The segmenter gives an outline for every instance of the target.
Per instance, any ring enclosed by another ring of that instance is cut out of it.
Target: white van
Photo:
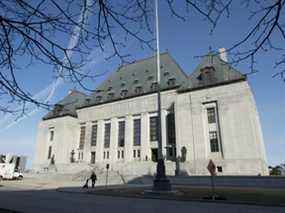
[[[0,160],[0,180],[19,180],[23,179],[23,173],[20,171],[24,171],[23,170],[22,166],[18,166],[20,165],[21,157],[17,156],[10,156],[0,155],[1,159]],[[26,161],[26,159],[23,160]]]

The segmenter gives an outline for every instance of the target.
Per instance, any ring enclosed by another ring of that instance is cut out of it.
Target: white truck
[[[20,180],[24,177],[22,172],[24,171],[26,162],[26,158],[25,156],[21,156],[11,155],[10,154],[6,155],[1,155],[0,153],[0,180]]]

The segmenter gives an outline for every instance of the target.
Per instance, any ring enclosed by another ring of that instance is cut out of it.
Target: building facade
[[[166,161],[167,172],[171,174],[179,172],[185,172],[189,175],[208,175],[207,164],[211,158],[216,165],[218,174],[223,175],[268,175],[265,150],[259,118],[252,92],[245,76],[233,68],[226,62],[216,55],[209,53],[189,76],[185,74],[169,53],[162,53],[161,58],[161,105],[162,151]],[[34,162],[34,169],[40,170],[54,164],[59,168],[65,168],[85,164],[103,167],[109,163],[114,170],[119,170],[123,173],[149,174],[155,172],[158,150],[157,137],[158,139],[157,90],[155,56],[119,68],[114,72],[90,95],[86,95],[80,92],[72,91],[45,116],[39,124],[36,149],[36,156]]]

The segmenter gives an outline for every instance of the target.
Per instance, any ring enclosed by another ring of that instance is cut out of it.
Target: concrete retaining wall
[[[215,176],[214,178],[215,184],[216,186],[227,187],[243,187],[264,188],[281,188],[285,189],[285,176],[280,177],[268,176]],[[173,184],[178,184],[176,185],[184,184],[182,185],[203,186],[211,186],[211,177],[209,176],[188,176],[184,177],[169,177],[172,183]]]

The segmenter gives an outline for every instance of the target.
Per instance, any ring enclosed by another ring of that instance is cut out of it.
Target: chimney
[[[228,62],[227,57],[227,50],[225,48],[221,48],[220,47],[219,52],[220,59],[226,62]]]

